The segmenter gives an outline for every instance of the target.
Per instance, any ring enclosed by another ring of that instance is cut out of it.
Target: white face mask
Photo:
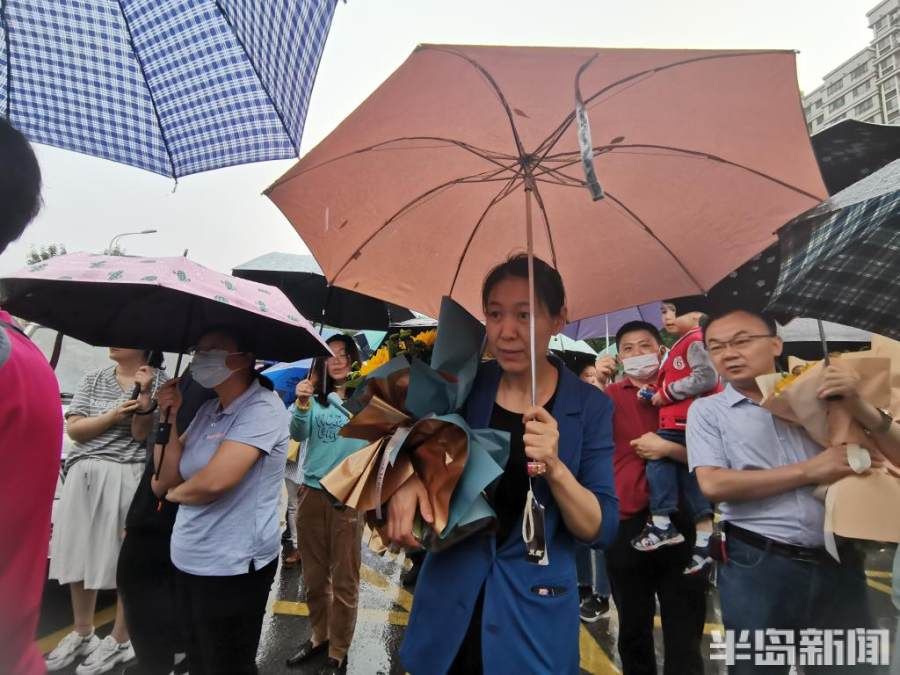
[[[624,373],[628,376],[637,379],[645,379],[653,376],[658,372],[660,364],[658,352],[657,352],[637,356],[629,357],[622,359]]]
[[[194,355],[190,367],[192,377],[198,384],[210,390],[226,381],[234,371],[226,365],[226,360],[230,353],[224,350],[212,350],[208,351],[197,351]]]

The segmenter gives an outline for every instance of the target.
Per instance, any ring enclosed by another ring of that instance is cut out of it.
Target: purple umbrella
[[[609,341],[609,336],[614,335],[622,326],[632,321],[642,321],[650,323],[658,328],[662,328],[660,302],[654,302],[620,310],[606,314],[597,315],[579,320],[569,324],[563,329],[563,334],[575,340],[580,340],[605,336]]]

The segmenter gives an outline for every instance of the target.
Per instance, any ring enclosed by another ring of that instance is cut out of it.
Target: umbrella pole
[[[816,319],[821,344],[823,351],[823,364],[826,368],[831,365],[824,325],[821,319]],[[842,400],[844,396],[838,395],[833,395],[826,397],[826,401],[835,401]]]
[[[157,432],[157,440],[155,445],[161,445],[159,462],[158,462],[155,473],[155,479],[159,479],[161,469],[164,460],[166,447],[171,433],[171,409],[167,408],[165,412],[165,419],[158,425]],[[183,352],[179,352],[176,362],[174,378],[177,378],[180,373],[183,356]],[[164,434],[166,440],[160,444],[159,440],[160,436]]]
[[[610,335],[609,330],[609,325],[608,312],[605,316],[605,345],[604,350],[606,353],[606,355],[609,355],[609,339]]]
[[[537,366],[535,318],[534,263],[534,244],[533,240],[531,180],[530,176],[526,178],[525,187],[526,211],[526,237],[528,268],[529,323],[530,367],[530,378],[531,402],[532,406],[537,406],[537,376],[536,372]],[[528,462],[529,484],[531,488],[531,476],[543,474],[547,468],[543,462]]]

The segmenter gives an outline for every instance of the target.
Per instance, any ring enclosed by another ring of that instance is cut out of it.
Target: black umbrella
[[[353,291],[330,286],[313,256],[273,252],[256,258],[233,269],[234,276],[274,286],[282,290],[299,310],[312,320],[328,325],[352,330],[387,330],[389,326],[415,317],[408,309]]]
[[[900,156],[900,127],[893,125],[884,125],[867,123],[854,120],[845,120],[811,136],[813,148],[829,194],[835,194],[880,169]]]

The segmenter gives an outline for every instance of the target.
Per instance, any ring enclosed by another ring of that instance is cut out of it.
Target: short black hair
[[[566,299],[564,284],[558,271],[540,258],[535,255],[534,260],[534,279],[535,299],[545,307],[551,316],[558,316],[565,305]],[[504,262],[496,266],[488,273],[483,284],[482,293],[482,300],[483,308],[487,307],[490,292],[500,282],[511,277],[528,279],[528,256],[524,253],[518,253],[511,256]]]
[[[648,322],[636,320],[626,323],[616,332],[615,341],[617,349],[619,348],[621,341],[625,334],[638,331],[645,331],[651,334],[660,346],[664,344],[659,329],[654,325]]]
[[[758,309],[752,307],[736,306],[726,308],[722,308],[712,312],[708,315],[703,328],[705,342],[707,330],[714,322],[736,313],[744,313],[754,317],[765,323],[769,334],[774,337],[778,335],[777,331],[778,325],[775,319],[770,315]]]
[[[596,359],[589,355],[576,352],[563,352],[561,356],[563,363],[573,372],[580,377],[585,369],[596,365]]]
[[[0,254],[4,251],[9,244],[19,238],[30,221],[36,216],[40,209],[41,173],[34,151],[25,136],[9,123],[6,118],[0,117]]]

